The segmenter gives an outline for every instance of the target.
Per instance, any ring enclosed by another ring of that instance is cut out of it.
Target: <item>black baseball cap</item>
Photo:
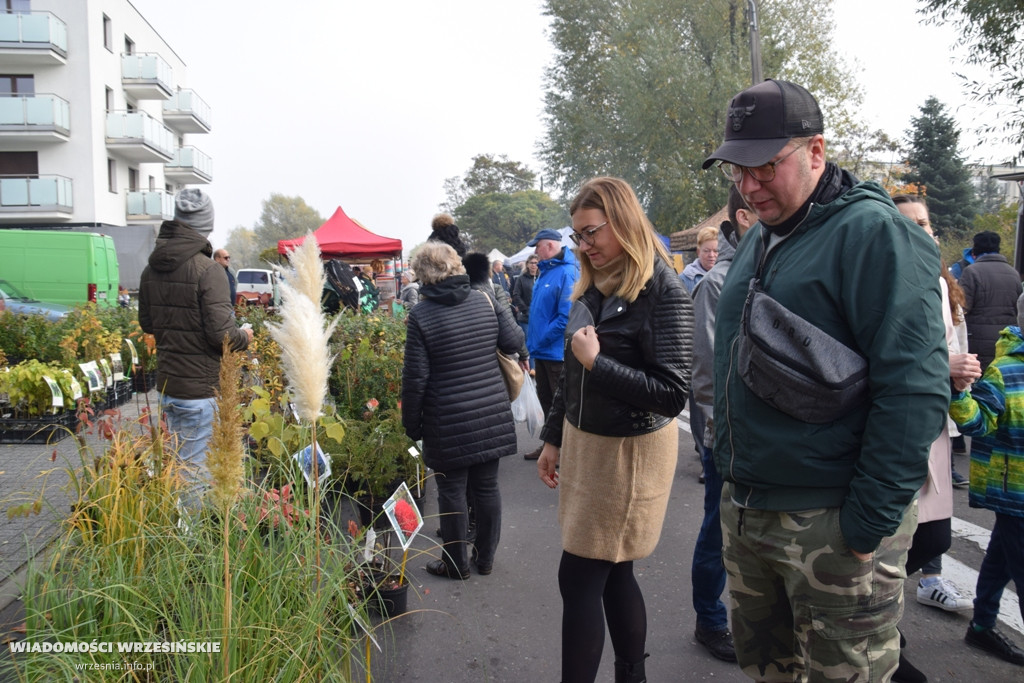
[[[703,169],[709,168],[717,159],[746,167],[757,167],[769,162],[792,138],[812,136],[823,132],[822,114],[815,98],[804,87],[785,81],[768,79],[737,94],[729,104],[724,141],[702,164]]]

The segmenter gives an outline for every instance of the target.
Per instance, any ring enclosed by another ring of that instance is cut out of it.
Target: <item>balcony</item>
[[[164,123],[178,132],[183,134],[196,133],[209,133],[211,129],[211,111],[209,105],[191,90],[179,90],[163,103],[163,119]]]
[[[0,96],[0,147],[9,142],[29,142],[33,143],[64,142],[68,140],[70,131],[69,102],[55,95],[43,94],[23,96],[15,95]]]
[[[131,191],[127,192],[126,217],[126,222],[158,222],[166,220],[172,220],[174,215],[174,194],[161,190],[149,190],[147,191]]]
[[[73,194],[72,179],[54,174],[34,177],[0,176],[0,219],[5,221],[13,219],[26,220],[71,220],[73,211]]]
[[[6,67],[24,68],[28,67],[66,64],[67,48],[67,28],[64,22],[48,12],[10,12],[0,14],[0,58]]]
[[[174,158],[176,136],[168,128],[145,112],[130,112],[116,111],[107,113],[106,128],[106,143],[109,151],[122,158],[140,163],[168,163]]]
[[[122,85],[125,91],[134,98],[142,100],[166,100],[174,94],[173,81],[173,71],[170,65],[157,54],[146,53],[122,54]]]
[[[181,184],[205,184],[212,181],[212,159],[200,150],[190,146],[179,147],[175,153],[174,160],[165,165],[164,173],[165,179]]]

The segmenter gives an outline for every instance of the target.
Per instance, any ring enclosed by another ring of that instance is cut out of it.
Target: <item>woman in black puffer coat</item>
[[[510,405],[496,357],[496,349],[512,355],[523,345],[523,334],[510,315],[498,317],[486,295],[472,289],[456,251],[446,244],[429,240],[413,258],[412,267],[421,282],[420,303],[409,313],[402,386],[402,419],[407,435],[414,440],[423,440],[423,461],[436,472],[444,559],[427,564],[429,573],[456,579],[468,579],[466,486],[473,490],[477,522],[475,561],[480,574],[490,574],[500,535],[501,505],[497,479],[499,458],[516,452],[516,436]]]

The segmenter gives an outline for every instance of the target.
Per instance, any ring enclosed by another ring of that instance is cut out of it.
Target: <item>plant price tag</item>
[[[99,365],[102,369],[105,379],[105,386],[108,388],[113,386],[114,379],[111,367],[109,361],[105,358],[99,358]]]
[[[124,340],[130,351],[132,362],[133,367],[140,364],[138,355],[137,350],[132,340],[126,337]]]
[[[88,389],[91,393],[103,389],[104,384],[98,367],[96,361],[90,361],[86,363],[80,363],[79,366],[87,380],[88,385]]]
[[[52,399],[51,405],[56,408],[60,408],[64,407],[63,393],[61,391],[56,381],[48,376],[44,375],[43,378],[50,390]]]
[[[62,371],[67,375],[72,394],[72,399],[77,402],[83,395],[81,384],[76,380],[71,371],[66,369]]]
[[[124,380],[123,366],[120,354],[110,354],[110,363],[112,368],[114,381]]]

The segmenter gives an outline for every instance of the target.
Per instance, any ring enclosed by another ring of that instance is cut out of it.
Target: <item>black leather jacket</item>
[[[605,436],[632,436],[656,431],[676,417],[684,407],[689,388],[694,320],[692,302],[675,272],[658,258],[652,277],[634,302],[629,304],[619,297],[605,297],[593,286],[573,303],[565,333],[565,358],[562,375],[541,435],[542,441],[561,446],[563,418],[581,430]],[[587,371],[571,352],[570,340],[576,330],[591,324],[595,326],[601,348],[591,371]]]

